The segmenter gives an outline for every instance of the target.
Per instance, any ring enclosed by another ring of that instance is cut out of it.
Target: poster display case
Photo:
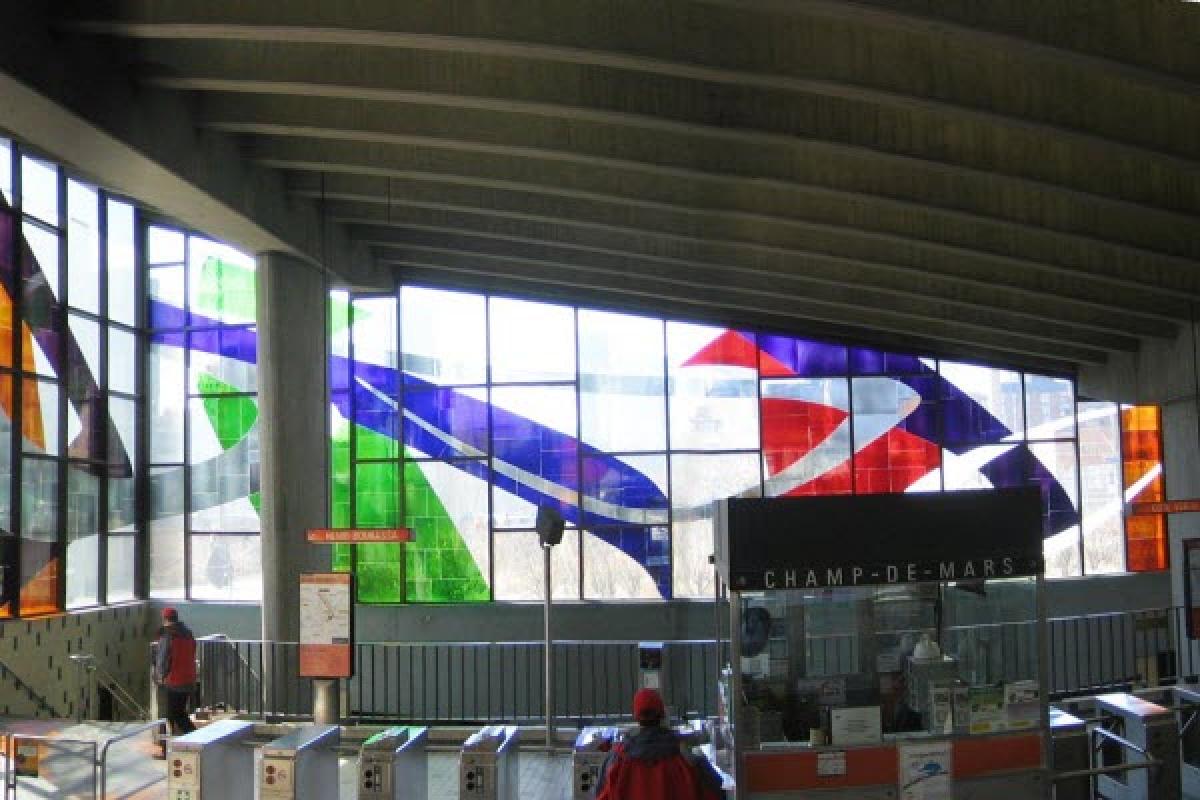
[[[1033,489],[944,494],[725,500],[717,508],[717,570],[729,617],[711,758],[732,780],[737,798],[796,796],[925,799],[969,796],[973,798],[1050,797],[1047,775],[1046,633],[1042,593],[1041,496]]]

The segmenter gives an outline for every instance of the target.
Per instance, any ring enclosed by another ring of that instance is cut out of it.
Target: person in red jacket
[[[602,768],[596,790],[596,800],[721,800],[724,796],[721,779],[706,759],[684,753],[679,737],[663,724],[666,715],[664,702],[658,691],[651,689],[641,689],[634,695],[633,713],[639,727],[613,747]]]
[[[162,612],[163,625],[159,630],[155,656],[154,673],[154,682],[165,690],[167,711],[166,716],[173,735],[181,735],[196,730],[187,710],[189,696],[196,682],[196,644],[192,633],[179,619],[177,611],[173,608],[164,608]]]

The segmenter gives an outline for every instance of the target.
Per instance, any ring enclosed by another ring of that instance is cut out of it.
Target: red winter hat
[[[171,607],[167,607],[162,609],[161,615],[164,620],[174,622],[178,620],[178,614],[175,608]]]
[[[654,721],[661,720],[666,714],[663,698],[657,690],[648,688],[643,688],[636,693],[633,700],[633,717],[639,721]]]

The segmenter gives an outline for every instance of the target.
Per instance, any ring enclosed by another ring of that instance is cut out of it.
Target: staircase
[[[135,720],[148,720],[152,718],[149,709],[139,703],[129,691],[109,672],[101,665],[93,654],[83,653],[75,653],[69,657],[78,666],[80,677],[80,701],[77,708],[77,718],[81,720],[93,717],[96,706],[97,690],[101,688],[109,692],[116,704]]]

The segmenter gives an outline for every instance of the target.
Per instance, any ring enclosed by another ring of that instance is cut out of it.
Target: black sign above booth
[[[716,566],[729,587],[737,591],[820,588],[895,584],[931,581],[970,581],[1043,574],[1041,493],[1037,487],[937,493],[779,498],[730,498],[717,503]]]

